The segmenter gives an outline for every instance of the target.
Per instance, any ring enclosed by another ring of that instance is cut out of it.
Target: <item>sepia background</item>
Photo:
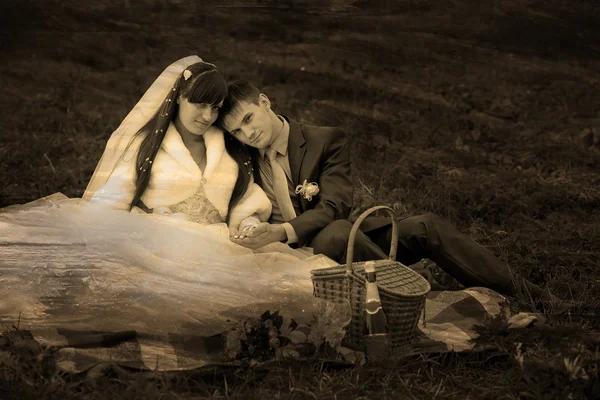
[[[343,127],[351,143],[354,166],[355,204],[353,215],[377,203],[393,206],[400,216],[430,211],[439,214],[508,263],[515,274],[542,284],[561,297],[582,300],[592,310],[600,307],[600,9],[596,1],[538,0],[475,1],[461,0],[280,0],[208,2],[187,0],[3,0],[0,6],[1,45],[0,86],[0,207],[27,202],[57,192],[80,198],[112,132],[161,71],[176,59],[193,54],[217,65],[228,79],[248,78],[272,99],[274,110],[305,122]],[[486,379],[513,394],[536,389],[542,394],[589,393],[598,386],[597,361],[588,330],[599,326],[597,318],[574,314],[543,345],[526,338],[519,338],[538,353],[529,356],[529,380],[520,381],[524,363],[516,364],[509,350],[507,365],[478,369],[479,378],[473,378],[469,369],[456,372],[466,382]],[[596,364],[596,378],[579,384],[560,372],[563,356],[576,357],[589,373]],[[582,346],[565,349],[558,338],[566,335]],[[456,384],[458,389],[483,396],[472,386]],[[422,398],[431,398],[435,386],[420,385],[432,390]]]

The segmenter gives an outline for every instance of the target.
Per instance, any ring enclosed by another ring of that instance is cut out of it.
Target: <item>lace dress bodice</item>
[[[186,219],[190,221],[204,225],[221,223],[225,222],[221,217],[218,211],[208,199],[205,195],[203,186],[201,182],[196,194],[183,201],[169,207],[173,213],[182,213],[186,215]]]

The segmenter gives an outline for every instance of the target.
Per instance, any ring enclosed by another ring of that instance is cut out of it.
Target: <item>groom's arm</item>
[[[319,194],[314,208],[305,212],[288,222],[293,228],[298,238],[298,243],[301,247],[307,244],[324,228],[335,220],[348,218],[352,207],[354,191],[351,174],[351,164],[350,153],[345,134],[340,128],[332,128],[319,133],[319,138],[324,138],[323,151],[319,167],[321,172],[318,178]]]
[[[265,221],[249,232],[231,237],[232,241],[243,246],[255,249],[276,241],[287,241],[291,238],[285,226],[289,224],[297,237],[297,241],[300,246],[308,244],[316,234],[332,222],[338,219],[347,219],[352,206],[353,192],[353,186],[351,176],[351,164],[349,150],[344,132],[340,129],[335,128],[323,129],[312,140],[323,140],[315,143],[308,151],[316,151],[322,149],[318,168],[321,172],[317,179],[320,191],[317,197],[312,201],[316,201],[314,209],[309,210],[284,224],[270,224]]]

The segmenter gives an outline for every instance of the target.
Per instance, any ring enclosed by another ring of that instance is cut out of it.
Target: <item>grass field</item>
[[[600,304],[600,10],[593,2],[519,0],[482,2],[459,0],[296,1],[228,2],[222,7],[189,0],[26,1],[4,0],[0,8],[2,35],[0,147],[0,207],[30,201],[59,191],[70,197],[81,196],[112,131],[167,64],[191,53],[218,65],[228,79],[249,78],[271,98],[275,110],[309,123],[343,126],[352,144],[356,192],[354,215],[374,204],[391,204],[400,215],[434,211],[504,260],[515,273],[546,287],[559,296],[583,301],[586,306],[568,315],[548,315],[549,324],[518,334],[508,332],[499,320],[481,327],[482,339],[498,344],[499,350],[481,355],[458,355],[387,362],[349,370],[323,369],[319,363],[293,363],[208,379],[157,376],[101,382],[102,392],[72,381],[71,377],[35,372],[37,366],[24,362],[13,364],[0,357],[0,397],[100,398],[98,393],[116,398],[360,398],[545,398],[600,398],[599,362],[600,328],[595,312]],[[525,298],[515,299],[516,308],[530,309]]]

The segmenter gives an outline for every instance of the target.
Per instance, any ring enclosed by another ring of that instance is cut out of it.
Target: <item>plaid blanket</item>
[[[418,331],[412,345],[412,353],[427,353],[462,352],[484,350],[484,348],[475,346],[476,334],[472,327],[488,318],[492,318],[500,315],[506,318],[510,315],[510,309],[508,301],[505,297],[490,289],[481,287],[474,287],[458,291],[448,291],[430,292],[426,300],[425,313],[425,318],[419,322]]]
[[[230,249],[229,261],[238,261],[246,279],[231,279],[230,263],[223,264],[220,276],[216,272],[219,265],[211,265],[211,275],[198,275],[193,268],[184,268],[188,262],[171,265],[178,260],[162,259],[157,249],[163,242],[176,237],[198,242],[193,231],[187,236],[173,236],[181,230],[161,225],[162,235],[146,237],[152,252],[141,246],[145,241],[119,240],[109,224],[106,232],[73,227],[68,220],[55,219],[73,232],[69,236],[62,233],[61,226],[50,223],[40,226],[31,218],[24,225],[10,218],[13,213],[39,206],[51,208],[67,198],[59,194],[25,205],[0,208],[2,235],[0,239],[0,327],[16,326],[31,332],[30,343],[53,349],[51,360],[59,370],[75,373],[86,371],[99,364],[110,363],[139,370],[164,371],[192,370],[215,365],[238,365],[227,358],[225,334],[227,320],[255,316],[262,311],[280,309],[283,318],[299,320],[314,300],[311,295],[312,289],[307,268],[319,268],[320,259],[295,265],[292,258],[279,248],[271,249],[259,258],[248,258],[251,269],[244,268],[244,254],[235,257],[235,249]],[[426,301],[425,311],[410,351],[416,353],[482,350],[473,346],[476,335],[472,327],[490,317],[509,314],[508,303],[504,297],[488,288],[470,288],[466,290],[431,292]],[[151,221],[132,219],[131,223],[139,223],[142,231],[151,231]],[[103,235],[112,240],[110,244],[119,248],[109,253],[110,247],[100,247]],[[22,259],[28,260],[35,267],[21,270]],[[211,238],[204,235],[201,239],[210,252]],[[120,250],[127,251],[131,258],[119,260]],[[298,258],[311,259],[310,255],[293,255]],[[183,244],[169,243],[168,250]],[[225,246],[214,238],[214,246]],[[55,240],[57,234],[64,238],[60,243]],[[246,285],[256,290],[243,292]],[[216,316],[210,307],[221,310]],[[237,307],[227,308],[228,301]],[[28,291],[32,292],[33,300],[28,298]],[[226,296],[235,297],[234,303]],[[137,247],[120,249],[127,245]],[[152,269],[141,269],[150,265]]]
[[[233,366],[241,364],[228,358],[225,349],[225,335],[202,336],[189,332],[158,334],[139,333],[134,330],[111,332],[51,328],[43,326],[43,321],[39,321],[38,326],[34,325],[30,330],[33,339],[42,346],[54,349],[52,361],[58,370],[74,373],[81,373],[89,370],[100,363],[110,363],[137,370],[154,371],[171,371],[199,369],[210,366]],[[489,289],[477,287],[458,291],[431,292],[428,296],[424,317],[419,323],[417,333],[409,353],[427,353],[462,352],[483,350],[483,347],[475,347],[474,340],[477,336],[472,327],[487,318],[509,313],[508,303],[504,297]],[[3,321],[5,325],[17,325],[17,315],[14,321]]]

